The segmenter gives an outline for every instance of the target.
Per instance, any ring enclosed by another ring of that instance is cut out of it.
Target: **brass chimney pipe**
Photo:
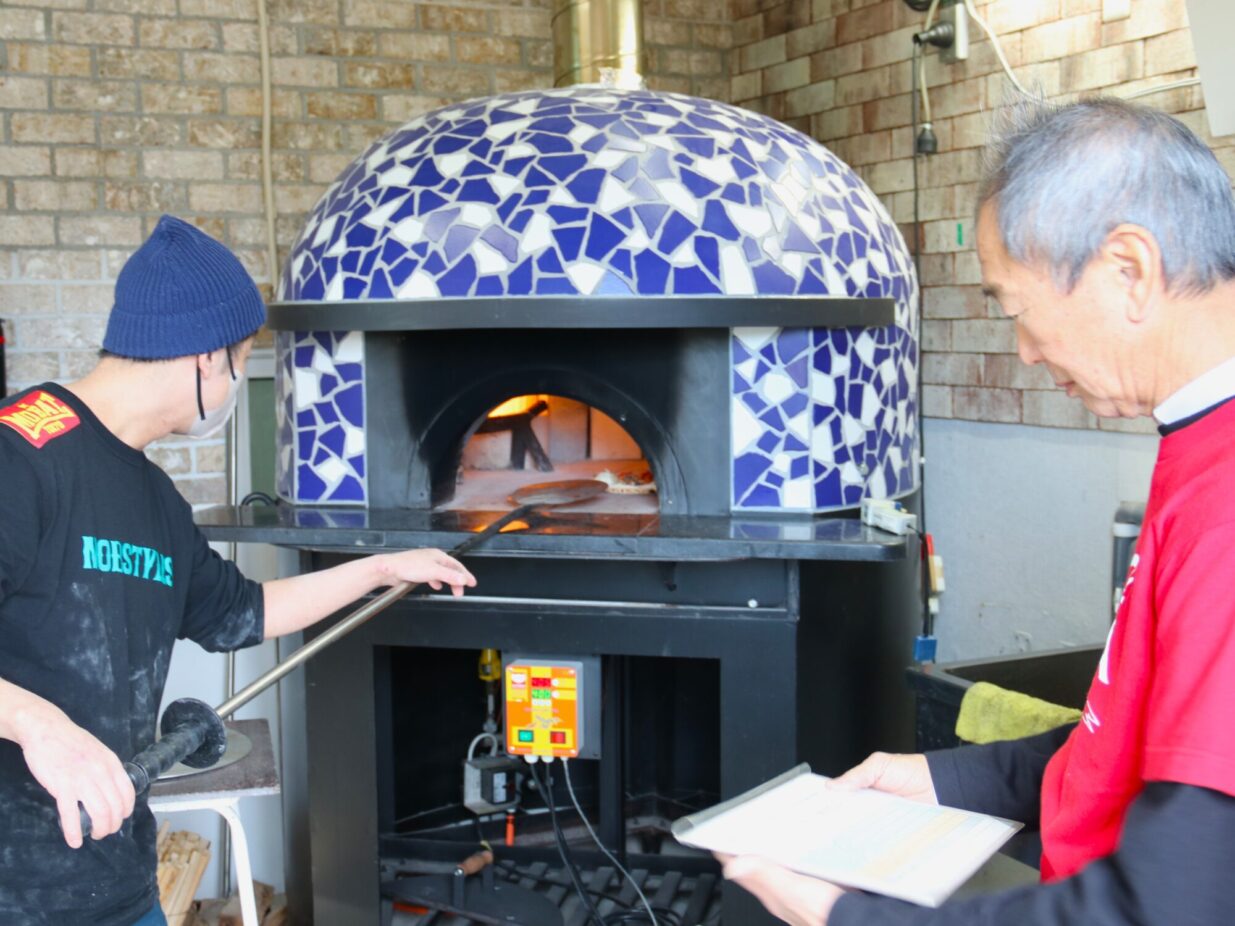
[[[558,87],[580,84],[602,84],[627,89],[643,89],[644,63],[642,0],[555,0],[552,27],[554,47],[554,85]]]

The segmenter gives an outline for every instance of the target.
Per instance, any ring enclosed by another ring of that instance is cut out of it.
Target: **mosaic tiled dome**
[[[901,495],[917,486],[913,449],[916,428],[917,294],[910,256],[895,225],[875,196],[852,170],[817,142],[773,119],[718,102],[673,94],[592,87],[501,94],[436,110],[382,137],[348,167],[317,204],[283,269],[279,301],[337,302],[502,296],[811,295],[890,297],[896,301],[895,325],[874,329],[735,329],[733,341],[733,507],[824,511],[854,505],[864,495]],[[282,423],[307,450],[297,456],[311,494],[288,488],[295,500],[364,501],[363,457],[333,450],[314,435],[347,413],[334,407],[333,391],[351,388],[307,332],[280,340],[286,382],[311,380],[311,401],[288,408]],[[281,467],[289,487],[294,460]]]
[[[764,116],[713,101],[672,94],[592,88],[573,88],[500,95],[436,110],[384,136],[352,163],[318,203],[284,269],[280,299],[325,301],[453,296],[587,294],[817,294],[909,297],[905,244],[874,196],[846,165],[810,138]]]

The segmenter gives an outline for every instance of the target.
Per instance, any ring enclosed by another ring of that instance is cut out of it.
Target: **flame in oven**
[[[540,402],[547,402],[549,397],[545,395],[526,395],[511,398],[491,410],[487,417],[491,419],[511,416],[528,412]]]

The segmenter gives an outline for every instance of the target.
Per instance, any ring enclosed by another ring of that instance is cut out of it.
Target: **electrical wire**
[[[1121,99],[1131,100],[1163,92],[1200,85],[1201,81],[1199,77],[1193,77],[1141,89],[1124,95]]]
[[[921,156],[917,147],[918,122],[916,107],[911,107],[912,129],[913,227],[913,242],[912,249],[918,297],[917,334],[917,426],[919,479],[920,491],[918,508],[920,533],[924,536],[927,529],[926,512],[924,399],[924,292],[921,275],[921,237],[919,160]],[[923,636],[933,635],[933,616],[930,610],[930,599],[928,574],[929,564],[923,562],[921,579],[922,623]],[[914,42],[913,53],[916,59],[911,65],[912,77],[916,80],[920,73],[916,66],[923,57],[920,45]]]
[[[1026,96],[1033,96],[1021,83],[1013,71],[1006,57],[999,39],[977,9],[974,0],[963,0],[964,8],[988,37],[1001,67],[1017,91]],[[1201,82],[1199,77],[1191,77],[1151,87],[1120,95],[1122,99],[1130,100],[1173,90],[1199,85]],[[921,83],[925,117],[923,121],[930,121],[929,112],[929,104],[926,93],[923,66]],[[937,0],[934,1],[928,14],[925,28],[929,28]]]
[[[256,0],[261,74],[261,155],[260,163],[266,228],[268,273],[272,290],[277,286],[277,252],[276,247],[272,159],[272,101],[269,26],[265,0]],[[233,414],[228,433],[229,458],[228,463],[229,501],[234,507],[237,501],[238,440],[239,436],[237,418]],[[221,893],[225,898],[231,894],[232,846],[230,828],[223,827],[220,842]],[[227,694],[230,699],[236,688],[236,661],[234,652],[228,652],[225,668]],[[276,743],[277,767],[281,774],[285,769],[282,730],[280,728]],[[282,723],[282,684],[275,686],[275,713]],[[274,647],[276,665],[281,659],[281,642],[276,637]],[[229,560],[237,561],[235,541],[229,544]]]
[[[636,922],[647,922],[647,913],[641,909],[635,909],[616,893],[588,888],[587,893],[600,900],[607,900],[626,909],[609,913],[602,918],[607,926],[622,922],[632,922],[631,917],[637,917]],[[565,882],[548,874],[540,874],[520,866],[511,859],[497,859],[494,864],[498,871],[514,884],[524,878],[543,884],[553,886],[571,886],[569,881]],[[652,909],[659,917],[659,922],[665,926],[684,926],[679,913],[671,909],[654,905]]]
[[[504,877],[516,883],[523,877],[540,884],[546,884],[560,888],[569,888],[571,882],[556,878],[547,873],[539,874],[528,868],[522,868],[515,862],[508,858],[500,858],[495,860],[494,865]],[[648,916],[644,910],[637,910],[618,895],[606,890],[598,890],[587,888],[588,893],[599,900],[608,900],[617,906],[627,907],[626,909],[606,914],[603,918],[608,925],[616,916],[638,916],[645,922]],[[677,912],[665,906],[652,906],[666,926],[680,926],[683,918]]]
[[[969,14],[990,39],[994,51],[1001,66],[1014,87],[1023,95],[1032,96],[1020,82],[1014,73],[1008,62],[998,38],[982,16],[978,13],[974,0],[964,0],[964,6]]]
[[[475,750],[478,744],[483,740],[488,739],[491,744],[490,756],[497,755],[499,747],[499,741],[495,733],[483,732],[473,738],[468,748],[467,757],[470,760],[474,758]]]
[[[462,807],[460,802],[456,801],[425,810],[419,811],[396,819],[392,822],[392,826],[397,827],[414,820]],[[391,835],[400,835],[396,829]]]
[[[273,186],[272,145],[272,84],[270,52],[269,25],[265,0],[256,0],[258,20],[261,92],[261,176],[266,229],[267,269],[272,292],[277,289],[278,281],[275,205]]]
[[[652,911],[652,907],[640,887],[630,874],[603,844],[593,829],[578,800],[574,790],[570,774],[569,760],[563,759],[562,764],[568,793],[576,811],[581,819],[589,835],[603,854],[623,876],[636,892],[646,911],[652,926],[658,926],[657,919]]]
[[[693,789],[678,797],[664,795],[654,791],[635,793],[627,791],[624,796],[627,803],[635,803],[648,798],[677,806],[689,813],[693,813],[718,803],[720,799],[718,794],[701,789]],[[696,797],[700,800],[694,801],[688,799]]]
[[[554,886],[571,886],[569,880],[564,884],[562,880],[547,873],[539,874],[529,869],[520,867],[515,861],[508,859],[497,859],[495,864],[506,876],[514,880],[525,878],[544,884]],[[626,907],[630,906],[615,893],[587,888],[587,893],[599,899],[606,899]]]
[[[240,502],[241,507],[247,507],[259,502],[267,506],[277,506],[276,500],[267,493],[260,491],[252,491],[245,496]]]
[[[926,81],[925,66],[925,55],[918,52],[913,68],[918,87],[918,94],[921,102],[922,122],[929,125],[932,121],[928,89]],[[940,0],[931,0],[922,31],[926,32],[931,28]],[[913,41],[915,52],[919,49],[919,42]],[[914,137],[915,145],[917,134],[915,129]]]
[[[543,783],[538,770],[538,763],[529,763],[529,768],[549,812],[557,846],[561,859],[574,888],[585,908],[589,919],[598,926],[606,926],[597,911],[589,893],[584,888],[579,875],[569,854],[569,847],[559,823],[554,798],[552,792],[552,774],[546,767]]]
[[[605,926],[618,926],[622,924],[645,923],[649,922],[649,913],[642,910],[627,910],[622,912],[609,914],[604,919]],[[662,923],[666,926],[681,926],[680,917],[672,911],[661,908],[652,908],[660,911],[661,919],[658,921],[653,918],[652,923]]]

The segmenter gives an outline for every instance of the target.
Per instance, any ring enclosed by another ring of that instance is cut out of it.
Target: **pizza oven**
[[[448,548],[492,522],[520,486],[562,479],[605,479],[613,490],[579,507],[555,510],[477,549],[470,563],[481,584],[465,599],[411,598],[315,658],[306,668],[307,796],[300,896],[320,922],[379,923],[383,882],[416,866],[456,861],[477,834],[501,835],[459,804],[458,764],[485,716],[485,688],[474,672],[479,651],[597,658],[603,680],[600,759],[578,762],[583,796],[606,843],[668,892],[670,883],[720,895],[712,861],[665,851],[657,827],[691,805],[735,795],[803,759],[834,773],[872,748],[909,747],[912,719],[901,679],[919,617],[917,540],[874,531],[855,518],[863,497],[915,499],[918,488],[918,290],[907,246],[880,202],[851,169],[816,141],[765,116],[714,101],[643,89],[639,81],[608,73],[587,84],[505,94],[449,105],[393,130],[356,157],[314,208],[287,259],[269,317],[276,334],[278,506],[207,514],[209,535],[297,547],[308,570],[367,552],[431,545]],[[725,888],[724,923],[765,923],[747,897]],[[530,835],[509,857],[551,863],[549,844]],[[545,826],[529,809],[528,834]]]
[[[453,500],[465,444],[502,403],[527,395],[550,395],[586,405],[593,417],[584,436],[564,437],[574,407],[557,402],[538,418],[566,444],[610,433],[615,421],[649,454],[662,514],[742,512],[823,513],[851,509],[864,497],[901,497],[916,488],[916,291],[910,256],[894,223],[856,174],[822,146],[769,118],[711,101],[606,86],[504,94],[439,110],[381,138],[346,170],[315,209],[285,266],[270,324],[278,330],[279,492],[290,503],[427,509]]]

